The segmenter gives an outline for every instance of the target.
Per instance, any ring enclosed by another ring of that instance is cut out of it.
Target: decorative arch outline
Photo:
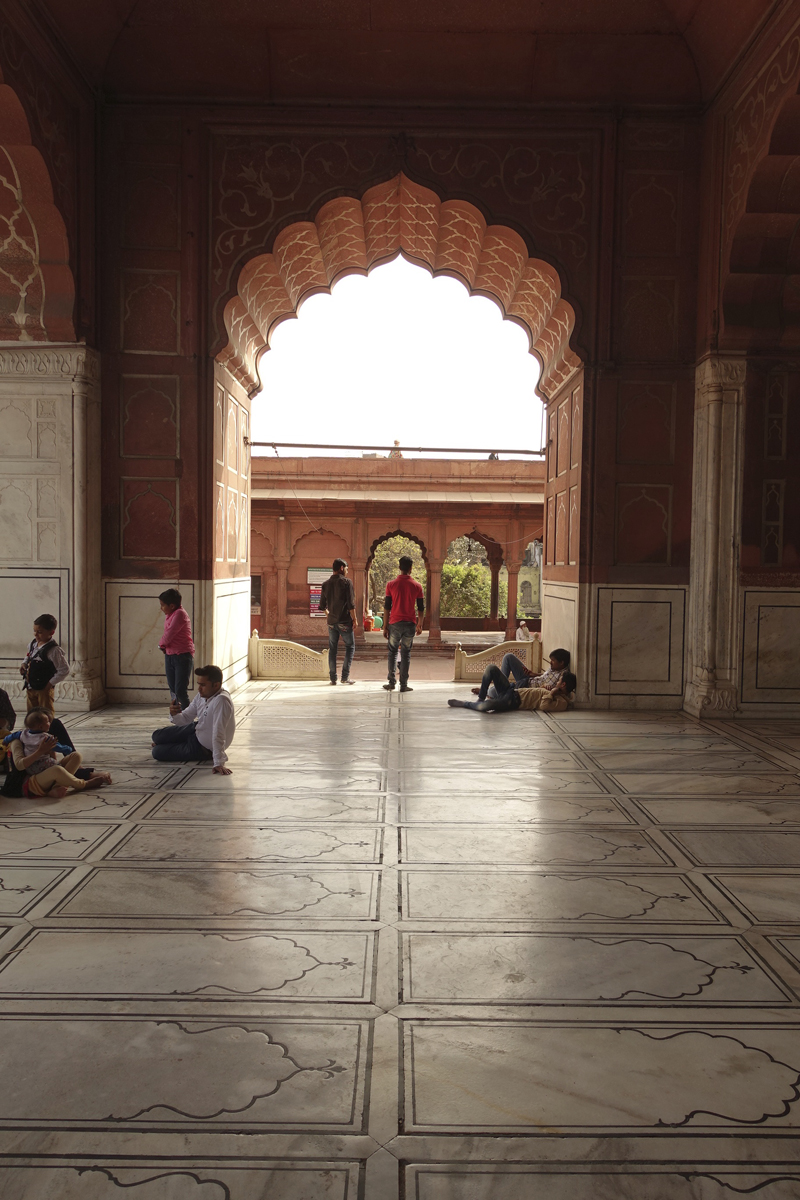
[[[322,527],[313,527],[308,530],[300,534],[292,540],[291,547],[291,557],[295,557],[294,556],[300,543],[310,537],[318,534],[338,538],[347,548],[348,556],[350,553],[350,544],[347,538],[344,534],[333,529]]]
[[[582,364],[569,345],[575,322],[574,310],[562,297],[558,272],[546,262],[529,257],[523,237],[505,225],[489,225],[475,206],[463,200],[443,201],[434,191],[414,183],[402,173],[368,190],[361,200],[340,196],[323,205],[314,221],[301,221],[287,227],[276,237],[272,253],[255,256],[241,271],[236,294],[225,307],[224,319],[230,342],[217,358],[251,394],[259,388],[258,359],[268,349],[271,333],[280,322],[295,315],[303,301],[314,294],[329,293],[334,282],[348,274],[366,275],[374,267],[402,254],[437,275],[453,276],[466,286],[471,295],[487,296],[498,304],[504,317],[521,325],[528,332],[531,349],[543,367],[538,387],[544,396],[552,395]]]
[[[69,261],[69,248],[64,221],[54,202],[51,180],[42,155],[32,144],[27,118],[16,94],[0,75],[0,340],[16,342],[72,342],[76,341],[73,320],[75,288]]]
[[[427,547],[420,537],[416,535],[400,529],[384,533],[375,539],[372,543],[366,561],[366,570],[369,571],[374,558],[375,552],[378,546],[384,542],[394,537],[403,537],[419,546],[427,569],[430,570],[429,560]]]

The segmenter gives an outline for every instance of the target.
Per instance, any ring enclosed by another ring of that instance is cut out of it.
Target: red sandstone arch
[[[396,537],[402,537],[413,542],[419,546],[426,568],[429,569],[429,563],[427,547],[420,537],[405,530],[396,529],[385,533],[376,538],[371,544],[366,563],[366,568],[368,572],[373,561],[378,546],[390,539]]]
[[[54,203],[50,178],[42,154],[32,145],[28,123],[16,93],[7,85],[0,82],[0,340],[21,342],[76,341],[73,323],[74,282],[69,263],[69,250],[64,221]]]
[[[466,285],[471,294],[487,296],[497,302],[504,316],[522,325],[529,333],[531,349],[543,365],[539,388],[545,395],[553,393],[581,364],[568,343],[574,327],[574,310],[562,299],[559,274],[546,262],[529,257],[523,237],[504,225],[489,226],[477,208],[466,201],[442,201],[435,192],[414,183],[402,174],[367,191],[361,201],[347,196],[331,200],[321,208],[314,222],[300,221],[283,230],[276,238],[272,253],[257,256],[244,266],[238,281],[238,294],[225,306],[224,317],[230,343],[217,357],[248,390],[258,389],[257,362],[278,322],[295,315],[302,301],[315,293],[328,292],[336,280],[350,273],[367,274],[372,267],[402,254],[438,275],[454,276]]]
[[[748,347],[775,346],[800,347],[800,95],[795,91],[781,104],[771,131],[767,150],[754,169],[748,186],[745,210],[735,227],[730,250],[729,273],[723,288],[723,312],[727,338],[737,344]]]

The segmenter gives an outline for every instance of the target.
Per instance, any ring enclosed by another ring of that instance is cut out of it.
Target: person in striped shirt
[[[512,653],[507,653],[503,658],[500,670],[514,689],[523,689],[541,687],[551,690],[562,678],[569,669],[570,663],[570,653],[566,649],[558,648],[549,655],[550,669],[537,676],[533,675],[520,659]],[[481,688],[472,688],[473,694],[479,695]],[[493,697],[492,690],[489,697]]]

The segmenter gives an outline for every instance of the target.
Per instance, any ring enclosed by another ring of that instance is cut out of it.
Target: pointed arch
[[[54,202],[51,181],[42,154],[32,145],[29,126],[18,97],[10,86],[0,82],[0,340],[19,342],[75,341],[73,318],[75,292],[65,224]]]
[[[386,532],[375,539],[372,543],[368,554],[366,566],[368,571],[372,563],[378,546],[387,541],[395,537],[402,537],[417,544],[420,549],[427,569],[429,569],[429,559],[427,547],[419,536],[402,529],[394,529],[396,530]]]
[[[284,229],[275,240],[272,253],[255,256],[240,272],[237,293],[226,305],[223,315],[230,342],[216,358],[251,392],[258,389],[258,359],[268,347],[272,331],[282,321],[295,316],[305,298],[327,291],[345,274],[367,274],[369,270],[402,254],[438,275],[453,276],[466,286],[471,295],[487,296],[498,304],[504,317],[521,325],[528,333],[531,349],[543,366],[538,390],[551,396],[581,365],[569,344],[575,321],[574,309],[561,298],[560,278],[552,265],[529,257],[523,237],[505,225],[489,225],[477,207],[463,200],[443,201],[434,191],[415,184],[402,173],[366,192],[361,200],[341,196],[323,205],[314,221],[300,221]]]

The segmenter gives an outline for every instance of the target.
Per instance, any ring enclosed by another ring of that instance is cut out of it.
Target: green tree
[[[451,541],[445,562],[461,566],[488,565],[487,551],[481,543],[467,536],[463,535]]]
[[[413,578],[419,582],[425,592],[427,581],[427,571],[420,546],[414,541],[398,535],[388,538],[377,546],[370,569],[370,606],[374,611],[382,612],[387,582],[399,575],[399,557],[409,556],[414,564],[411,574]]]
[[[441,588],[441,615],[448,617],[483,617],[488,615],[490,607],[491,580],[489,570],[481,565],[467,566],[445,562],[442,567]]]

